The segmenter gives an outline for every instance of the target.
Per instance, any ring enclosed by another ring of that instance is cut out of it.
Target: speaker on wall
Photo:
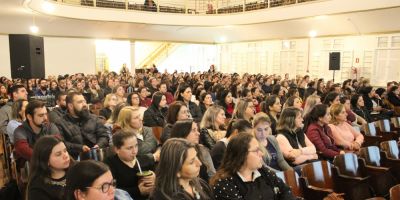
[[[44,78],[45,76],[44,48],[43,39],[42,37],[33,36],[25,34],[10,34],[9,37],[10,59],[11,67],[11,74],[12,78],[22,78],[26,79],[35,78]]]
[[[340,52],[331,52],[329,55],[329,70],[340,70]]]

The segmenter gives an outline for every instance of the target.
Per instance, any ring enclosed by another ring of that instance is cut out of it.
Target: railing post
[[[270,0],[268,0],[268,8],[270,8]]]
[[[96,5],[96,0],[93,0],[93,3],[94,7],[98,7]]]
[[[246,2],[246,0],[243,0],[243,12],[245,12]]]
[[[215,11],[216,9],[216,14],[218,14],[218,7],[219,5],[218,4],[219,0],[216,0],[216,6]]]
[[[128,0],[125,0],[125,9],[128,10]]]
[[[157,12],[160,12],[160,6],[159,8],[160,4],[159,6],[159,0],[156,0],[157,4],[156,2],[157,6]]]
[[[184,3],[185,10],[185,14],[189,13],[188,12],[188,0],[185,0]]]

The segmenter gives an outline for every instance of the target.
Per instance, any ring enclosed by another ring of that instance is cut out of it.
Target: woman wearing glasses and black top
[[[65,195],[64,199],[67,200],[113,200],[115,193],[115,187],[116,183],[107,165],[101,162],[90,160],[82,161],[71,167],[67,174],[67,178],[66,184]]]

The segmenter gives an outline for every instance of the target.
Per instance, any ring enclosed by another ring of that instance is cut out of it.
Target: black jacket
[[[189,101],[189,105],[188,108],[192,117],[195,122],[200,122],[202,119],[202,113],[200,108],[196,103]]]
[[[165,123],[165,118],[167,109],[161,109],[161,110],[157,108],[153,105],[151,105],[144,113],[143,120],[143,124],[144,126],[153,127],[164,127]]]
[[[63,119],[56,122],[61,134],[64,139],[69,153],[75,158],[82,150],[83,145],[87,145],[88,147],[92,147],[97,144],[100,148],[107,147],[109,143],[109,133],[107,128],[103,124],[98,116],[90,114],[88,120],[84,121],[74,118],[70,115],[66,114]]]
[[[200,131],[200,143],[202,144],[210,150],[213,148],[216,143],[216,142],[211,136],[206,128],[202,128]]]

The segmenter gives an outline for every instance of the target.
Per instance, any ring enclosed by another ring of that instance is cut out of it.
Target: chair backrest
[[[348,153],[344,154],[338,155],[334,158],[333,164],[338,167],[340,174],[341,174],[353,177],[360,177],[362,176],[358,163],[358,159],[356,155],[352,153]]]
[[[79,155],[79,160],[90,160],[103,161],[108,157],[115,154],[112,147],[107,147],[105,148],[94,148],[87,152],[81,152]]]
[[[391,122],[392,122],[395,128],[400,128],[400,117],[393,117],[392,119],[391,117]]]
[[[323,161],[319,161],[311,163],[309,163],[303,166],[302,171],[302,176],[306,177],[308,181],[309,185],[318,187],[320,188],[324,188],[333,189],[333,183],[331,169],[331,165],[328,161],[324,160]]]
[[[388,140],[390,141],[385,141],[380,144],[381,150],[385,152],[389,158],[396,159],[400,159],[399,156],[399,149],[396,141],[394,140]]]
[[[366,135],[371,136],[377,136],[377,133],[375,125],[372,121],[371,123],[368,123],[364,125],[364,130]]]
[[[400,198],[400,184],[399,184],[397,185],[396,185],[392,187],[391,186],[390,193],[390,200],[399,200]]]
[[[160,143],[160,138],[163,131],[163,127],[152,127],[152,130],[153,134],[159,143]]]
[[[356,131],[361,133],[361,130],[359,126],[352,126],[355,131],[356,129]]]
[[[379,130],[382,132],[389,132],[391,131],[390,122],[388,119],[382,119],[384,120],[380,120],[376,123],[378,123]]]
[[[367,165],[376,166],[376,167],[380,167],[381,165],[380,161],[381,161],[379,148],[376,146],[368,146],[370,147],[365,147],[360,149],[360,153],[359,156],[365,160]]]
[[[292,191],[295,196],[299,197],[303,197],[303,194],[298,181],[299,177],[297,173],[292,169],[289,169],[289,170],[278,172],[275,174],[280,178],[289,186],[290,186]]]

